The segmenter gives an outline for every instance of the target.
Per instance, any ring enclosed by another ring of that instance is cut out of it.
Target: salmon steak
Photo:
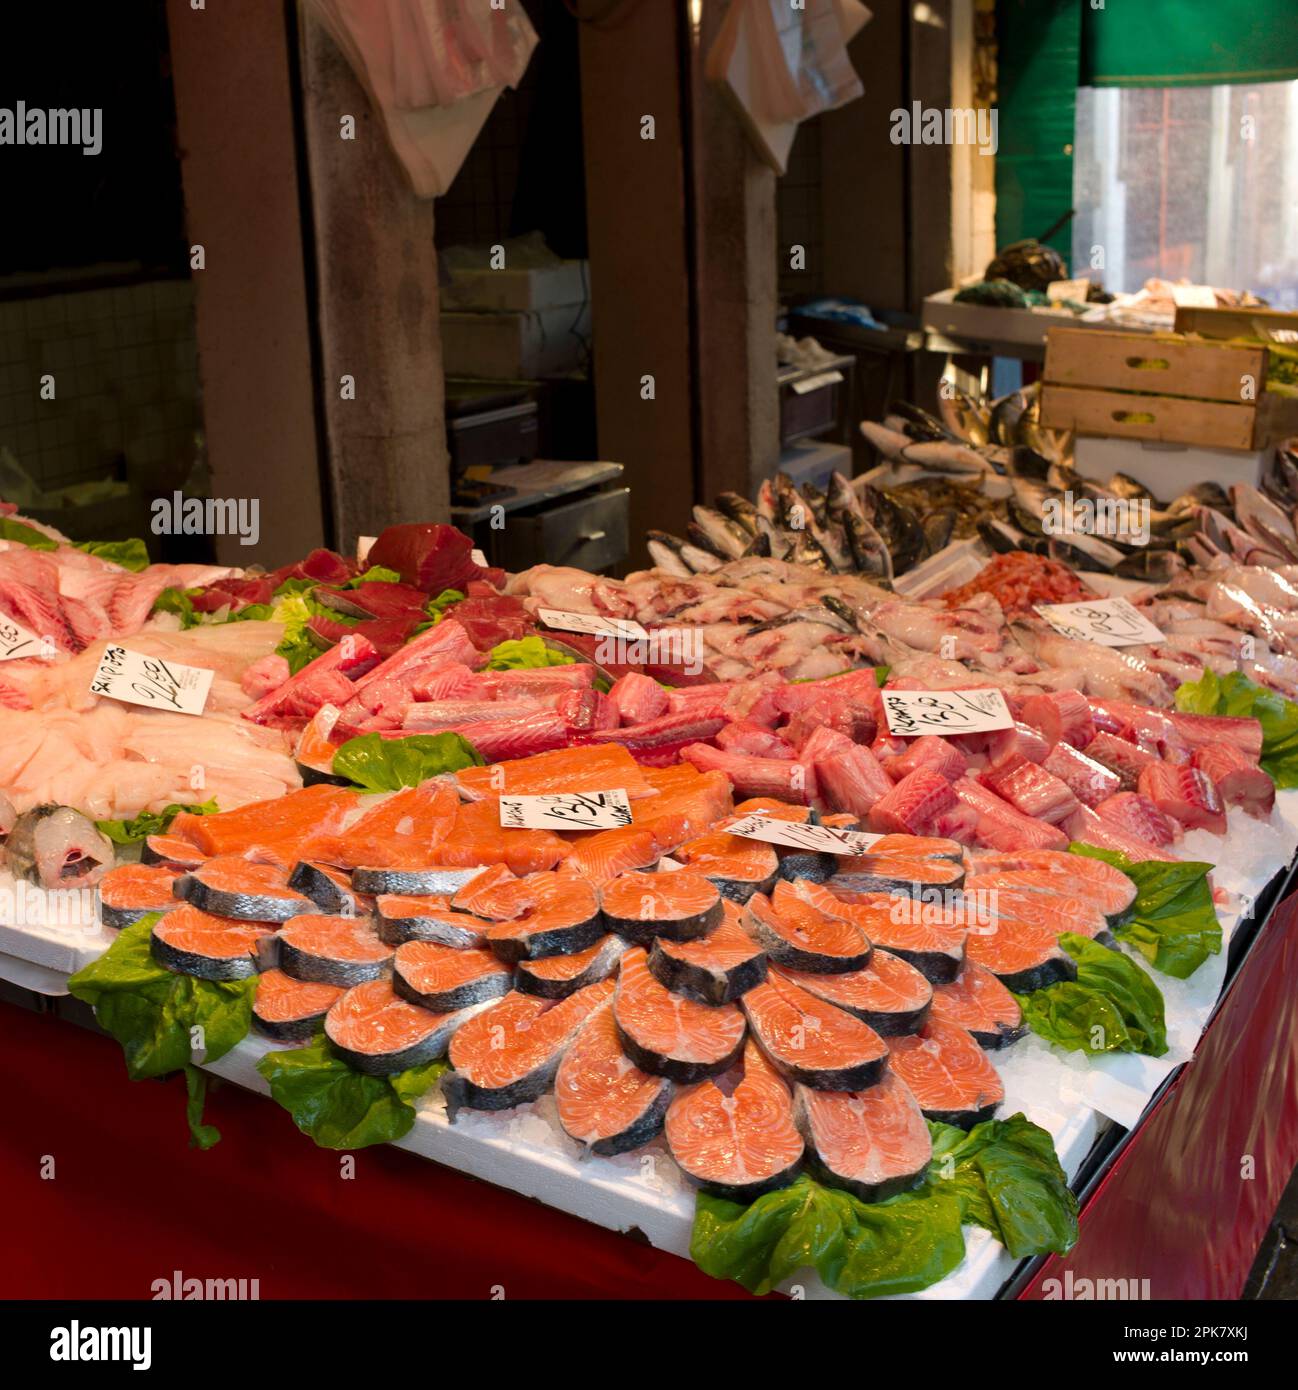
[[[827,1185],[843,1189],[866,1202],[878,1202],[915,1187],[924,1179],[932,1156],[932,1140],[923,1112],[907,1084],[893,1071],[886,1071],[876,1085],[856,1093],[818,1090],[798,1085],[794,1101],[795,1119],[804,1137],[813,1173]]]
[[[595,944],[606,932],[598,891],[588,880],[576,875],[536,874],[523,881],[531,903],[519,917],[492,924],[487,930],[486,943],[502,959],[512,964],[522,960],[577,953]]]
[[[562,999],[589,985],[606,979],[615,974],[627,944],[620,936],[606,935],[585,950],[571,954],[519,961],[515,969],[515,988],[520,992],[548,999]]]
[[[453,1121],[459,1109],[502,1110],[533,1101],[551,1089],[560,1063],[590,1014],[613,998],[614,982],[606,980],[587,987],[562,1000],[552,1001],[513,992],[488,1006],[452,1038],[449,1056],[453,1071],[444,1078],[443,1086],[449,1118]]]
[[[448,1012],[504,996],[512,988],[513,972],[491,952],[482,948],[459,949],[433,942],[415,940],[398,946],[393,961],[393,988],[399,996],[434,1012]]]
[[[110,928],[120,929],[131,925],[145,915],[154,912],[167,912],[180,905],[172,887],[178,874],[175,869],[159,864],[123,864],[111,869],[97,884],[101,921]]]
[[[571,854],[560,867],[564,873],[578,873],[601,885],[628,870],[652,870],[662,856],[652,830],[634,826],[587,833],[576,842]]]
[[[896,897],[880,894],[837,894],[824,887],[808,884],[798,886],[800,892],[823,911],[836,913],[857,926],[877,946],[915,967],[932,983],[939,984],[955,978],[965,957],[967,931],[959,922],[959,914],[903,895]]]
[[[349,876],[345,872],[326,864],[300,860],[294,867],[288,879],[288,888],[307,896],[322,912],[355,916],[367,911],[366,901],[353,890]]]
[[[1102,911],[1086,898],[1061,891],[1057,893],[1015,886],[1013,874],[988,873],[968,876],[964,890],[966,903],[971,907],[970,922],[984,923],[998,915],[1049,927],[1057,934],[1071,932],[1092,939],[1109,935],[1109,923]]]
[[[249,978],[257,974],[259,954],[262,944],[271,934],[266,927],[212,915],[192,906],[180,906],[156,922],[151,931],[151,953],[158,964],[171,971],[213,981],[231,981]]]
[[[742,1049],[745,1027],[743,1015],[734,1004],[706,1005],[668,990],[649,972],[646,953],[642,947],[631,947],[621,958],[614,1005],[614,1017],[624,1051],[639,1068],[685,1085],[721,1073],[734,1064]]]
[[[966,958],[989,969],[1011,992],[1026,993],[1061,981],[1077,979],[1076,964],[1059,944],[1057,932],[1050,926],[1003,917],[969,929]]]
[[[742,911],[741,925],[750,938],[774,963],[810,973],[843,974],[862,969],[868,964],[873,949],[871,941],[861,929],[838,912],[830,913],[802,897],[792,884],[779,882],[771,899],[762,894],[754,895]]]
[[[236,810],[201,816],[181,811],[172,822],[171,835],[192,843],[207,856],[240,855],[254,848],[287,867],[302,859],[312,857],[312,841],[330,842],[357,808],[359,799],[356,790],[319,784],[272,799],[248,804]]]
[[[516,874],[523,875],[550,870],[562,863],[572,852],[572,847],[561,837],[547,830],[505,828],[500,825],[498,801],[461,804],[450,833],[433,854],[431,862],[442,866],[474,870],[493,865],[505,865]]]
[[[338,836],[332,851],[318,855],[340,867],[349,869],[424,868],[434,862],[432,853],[449,835],[461,803],[453,788],[443,783],[428,781],[420,785],[399,790],[372,804]]]
[[[288,888],[288,872],[276,864],[255,863],[236,855],[216,856],[174,880],[173,892],[201,910],[219,916],[257,922],[282,922],[300,914],[312,912],[315,905],[309,898]]]
[[[467,913],[453,910],[445,896],[433,895],[381,895],[374,901],[380,939],[391,945],[398,946],[409,941],[429,941],[460,949],[480,947],[484,945],[490,922]]]
[[[958,1025],[932,1016],[919,1034],[895,1039],[890,1044],[891,1071],[907,1085],[926,1118],[966,1129],[991,1118],[1004,1097],[1004,1087],[998,1074],[970,1033]]]
[[[674,1091],[670,1080],[641,1071],[623,1052],[613,1016],[611,999],[600,1004],[586,1020],[560,1063],[554,1085],[560,1124],[567,1134],[593,1154],[616,1155],[644,1146],[660,1132]]]
[[[743,1077],[732,1087],[709,1080],[677,1095],[666,1112],[665,1132],[671,1154],[685,1175],[704,1190],[745,1204],[793,1182],[800,1169],[805,1146],[794,1121],[790,1089],[750,1038],[743,1051]]]
[[[319,914],[305,914],[292,919],[282,927],[276,937],[280,969],[291,977],[305,982],[324,983],[346,987],[381,978],[391,970],[394,949],[382,941],[369,919]]]
[[[844,974],[828,975],[780,968],[778,973],[787,981],[858,1018],[885,1038],[918,1031],[927,1018],[934,995],[934,988],[921,972],[901,958],[876,948],[868,965],[860,970]]]
[[[367,896],[394,895],[425,896],[452,896],[477,875],[477,868],[454,868],[441,866],[409,867],[384,866],[380,867],[362,866],[352,870],[351,879],[354,889]]]
[[[859,1091],[877,1083],[887,1066],[888,1046],[869,1025],[772,973],[767,981],[747,992],[739,1002],[764,1053],[785,1076],[814,1089]]]
[[[934,858],[961,861],[964,855],[964,846],[957,841],[949,838],[891,833],[882,836],[869,847],[871,855],[885,858],[898,857],[907,859],[922,858]],[[844,871],[848,871],[854,857],[846,856],[839,859]]]
[[[389,977],[354,986],[343,993],[325,1015],[324,1034],[345,1062],[368,1075],[390,1075],[433,1061],[443,1055],[457,1030],[485,1007],[479,1005],[448,1013],[436,1013],[412,1004],[396,995]]]
[[[141,863],[147,865],[160,865],[182,870],[195,868],[210,856],[180,836],[172,834],[148,835],[141,848]]]
[[[469,913],[484,918],[498,919],[514,915],[514,910],[508,907],[501,911],[494,910],[500,901],[511,902],[510,889],[519,879],[505,864],[496,864],[482,870],[457,891],[450,901],[450,906],[457,911]]]
[[[596,746],[557,750],[487,766],[463,769],[453,775],[462,796],[470,800],[495,799],[503,795],[538,795],[603,791],[621,789],[632,799],[649,795],[654,789],[646,780],[643,771],[624,746],[612,743]]]
[[[961,887],[965,876],[963,864],[948,858],[906,857],[873,852],[864,855],[839,858],[840,871],[828,882],[833,891],[857,892],[901,893],[914,896],[928,890],[955,892]]]
[[[731,784],[725,774],[720,772],[700,773],[687,765],[680,768],[642,768],[644,777],[654,793],[632,803],[634,825],[652,831],[661,853],[668,853],[711,830],[719,820],[729,814],[733,804]]]
[[[717,888],[705,878],[688,870],[655,873],[627,872],[604,884],[600,894],[602,912],[609,929],[635,943],[647,946],[660,937],[675,941],[693,940],[705,935],[716,927],[722,919],[722,902]]]
[[[1084,897],[1095,904],[1115,926],[1129,913],[1137,894],[1135,883],[1117,868],[1101,860],[1065,852],[1039,850],[1016,853],[978,853],[971,856],[971,872],[978,874],[992,872],[1014,875],[1005,885]]]
[[[933,1018],[964,1027],[981,1047],[993,1050],[1008,1046],[1025,1034],[1022,1012],[1015,997],[998,978],[983,966],[972,960],[966,962],[956,980],[935,989],[932,1010]]]
[[[278,969],[271,969],[259,974],[252,1012],[253,1025],[264,1035],[278,1041],[308,1041],[322,1025],[326,1014],[343,992],[339,986],[298,981]]]
[[[674,857],[685,866],[711,881],[725,899],[744,904],[757,892],[768,893],[774,885],[780,866],[779,857],[773,845],[722,832],[713,832],[688,841],[675,851]]]
[[[679,942],[663,938],[656,939],[648,958],[648,968],[655,979],[668,989],[705,1004],[720,1005],[737,1000],[749,989],[767,978],[767,958],[765,952],[749,937],[740,924],[740,909],[734,901],[723,902],[723,918],[720,924],[705,937],[696,940]]]

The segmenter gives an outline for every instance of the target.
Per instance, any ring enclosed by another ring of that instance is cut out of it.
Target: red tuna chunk
[[[999,850],[1050,849],[1066,849],[1068,837],[1057,828],[1041,820],[1023,814],[994,793],[968,777],[953,784],[954,795],[977,817],[972,833],[973,842],[981,847]]]

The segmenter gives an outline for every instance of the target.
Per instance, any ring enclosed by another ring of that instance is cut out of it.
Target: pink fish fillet
[[[243,712],[243,718],[257,724],[292,728],[304,725],[324,704],[345,705],[356,692],[355,680],[378,663],[379,653],[367,639],[352,634],[310,663],[276,690],[268,694]]]
[[[1242,751],[1237,745],[1228,743],[1211,743],[1195,749],[1191,765],[1202,772],[1214,782],[1224,804],[1240,806],[1250,814],[1264,819],[1270,816],[1275,800],[1275,786],[1270,776]]]
[[[1160,763],[1158,757],[1135,743],[1106,732],[1101,732],[1087,745],[1086,755],[1118,776],[1121,789],[1128,790],[1136,789],[1140,775],[1145,768]]]
[[[1154,763],[1141,770],[1138,789],[1165,813],[1189,828],[1203,828],[1217,834],[1225,834],[1227,830],[1226,814],[1215,784],[1202,770],[1165,763]]]
[[[668,710],[668,691],[654,679],[640,673],[628,672],[615,682],[608,693],[618,716],[618,722],[623,725],[644,724],[665,714]]]
[[[796,804],[812,805],[817,793],[815,770],[802,762],[753,757],[726,752],[706,744],[692,743],[681,749],[681,757],[701,772],[722,771],[730,781],[738,794],[745,798],[774,797]]]
[[[1179,857],[1162,848],[1119,829],[1110,822],[1101,818],[1096,811],[1083,806],[1063,824],[1070,840],[1119,852],[1132,862],[1155,861],[1174,862]]]
[[[558,711],[544,709],[506,720],[473,722],[455,726],[452,731],[469,741],[484,759],[490,763],[513,760],[566,747],[569,742],[569,728]]]
[[[907,775],[871,808],[868,817],[869,828],[874,832],[920,835],[929,833],[939,817],[954,807],[957,799],[951,783],[944,777],[925,768],[920,768]]]
[[[792,760],[795,756],[795,749],[777,732],[751,720],[744,719],[725,725],[716,735],[717,746],[727,752],[759,757]]]
[[[884,771],[895,780],[900,781],[914,771],[923,768],[936,773],[949,781],[954,781],[964,775],[968,767],[968,759],[954,744],[938,735],[926,734],[908,742],[909,746],[901,756],[890,758],[883,762]]]
[[[1119,792],[1099,804],[1095,809],[1097,815],[1113,828],[1155,845],[1166,846],[1172,844],[1179,836],[1179,827],[1150,799],[1138,793]]]
[[[893,784],[882,767],[869,749],[861,745],[854,745],[839,755],[815,762],[815,770],[821,797],[835,811],[852,814],[865,821],[873,807],[893,790]]]
[[[1169,712],[1168,717],[1187,744],[1194,748],[1220,742],[1232,744],[1256,761],[1261,758],[1263,739],[1262,725],[1257,719],[1189,714]]]
[[[1094,807],[1121,789],[1121,779],[1117,774],[1067,743],[1060,742],[1054,746],[1042,766],[1067,785],[1079,802],[1088,807]]]
[[[357,694],[368,685],[380,680],[402,680],[421,668],[453,662],[476,667],[482,659],[463,626],[452,618],[447,618],[414,639],[386,660],[375,666],[357,681]],[[404,680],[408,688],[411,682]]]
[[[953,784],[952,791],[961,802],[976,814],[977,819],[973,834],[974,843],[986,848],[1002,850],[1019,849],[1064,849],[1068,843],[1068,836],[1061,830],[1041,820],[1023,814],[986,788],[967,777]]]
[[[1029,761],[1020,755],[1015,755],[983,771],[980,778],[982,784],[1025,815],[1034,817],[1056,825],[1079,808],[1080,802],[1066,783],[1045,768]]]
[[[1070,690],[1044,693],[1031,696],[1024,701],[1022,711],[1023,722],[1040,731],[1052,748],[1061,742],[1078,749],[1085,748],[1096,732],[1095,724],[1087,698],[1078,691]]]

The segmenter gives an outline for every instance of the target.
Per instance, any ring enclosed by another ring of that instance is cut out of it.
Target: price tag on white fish
[[[1163,640],[1164,634],[1123,597],[1066,604],[1036,605],[1036,611],[1063,636],[1109,647],[1140,645]]]
[[[167,661],[111,644],[105,648],[90,686],[90,694],[152,708],[193,715],[202,713],[214,676],[213,670]]]
[[[52,656],[54,652],[49,645],[22,625],[4,615],[0,615],[0,661],[19,659],[41,656]]]
[[[632,812],[627,792],[621,788],[607,791],[543,795],[502,796],[499,801],[501,827],[521,829],[607,829],[628,827],[632,824]]]
[[[552,629],[634,640],[646,640],[649,635],[646,629],[633,620],[544,608],[539,608],[538,615],[545,624]]]
[[[882,699],[889,730],[894,736],[907,737],[928,734],[948,735],[991,731],[1013,728],[1014,720],[1001,691],[993,688],[953,691],[882,691]]]
[[[840,855],[864,855],[882,836],[821,825],[776,820],[759,815],[751,815],[727,827],[727,833],[787,847]]]

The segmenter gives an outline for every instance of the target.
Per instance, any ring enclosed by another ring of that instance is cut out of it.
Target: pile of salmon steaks
[[[891,833],[852,857],[780,845],[728,833],[741,817],[803,823],[816,815],[808,807],[762,797],[736,805],[727,776],[688,765],[646,768],[616,746],[550,752],[489,768],[475,767],[379,797],[323,783],[219,815],[179,815],[168,833],[148,840],[143,862],[114,869],[101,884],[104,919],[119,928],[155,912],[151,950],[167,969],[214,981],[258,977],[253,1023],[267,1037],[291,1043],[323,1031],[338,1056],[363,1073],[387,1076],[446,1056],[442,1086],[448,1110],[504,1111],[554,1092],[563,1131],[595,1154],[622,1154],[663,1136],[682,1172],[707,1190],[745,1201],[790,1182],[804,1168],[869,1202],[916,1185],[932,1156],[927,1118],[967,1127],[993,1116],[1005,1093],[989,1055],[1023,1034],[1015,994],[1071,977],[1076,968],[1057,940],[1062,931],[1102,938],[1135,900],[1132,880],[1103,862],[1051,850],[973,851],[945,838]],[[500,827],[499,795],[626,789],[633,822],[614,830],[557,832]]]

